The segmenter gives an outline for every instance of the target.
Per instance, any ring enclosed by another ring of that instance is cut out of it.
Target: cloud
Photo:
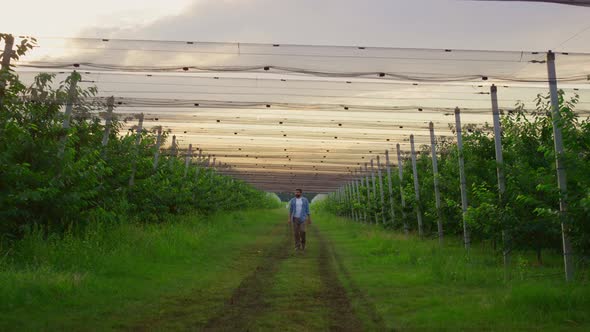
[[[80,33],[85,36],[139,39],[243,42],[379,46],[400,47],[515,50],[545,50],[555,47],[582,28],[590,10],[578,7],[531,3],[508,3],[469,1],[431,0],[398,1],[378,0],[359,1],[347,0],[236,0],[230,1],[203,0],[194,2],[179,14],[165,17],[152,22],[131,27],[88,28]],[[590,33],[575,39],[577,43],[564,45],[568,51],[590,51],[589,43],[579,42],[590,39]],[[547,25],[549,21],[560,22],[560,25]]]

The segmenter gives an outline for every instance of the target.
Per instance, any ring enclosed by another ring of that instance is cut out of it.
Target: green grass
[[[251,330],[256,330],[307,331],[326,331],[329,327],[330,309],[321,298],[322,286],[317,259],[319,252],[317,244],[317,239],[309,234],[308,238],[309,244],[306,254],[293,254],[282,262],[273,282],[265,294],[269,306],[268,310],[255,319]]]
[[[267,248],[270,243],[282,240],[270,234],[278,220],[284,220],[284,209],[268,211],[252,211],[220,214],[209,218],[194,216],[181,217],[164,224],[148,225],[125,223],[117,225],[97,225],[87,230],[83,236],[72,236],[43,238],[40,233],[32,233],[0,256],[0,330],[86,330],[105,330],[146,326],[173,329],[185,328],[191,324],[202,324],[220,309],[243,278],[254,270],[262,259],[257,248]]]
[[[556,330],[590,330],[590,286],[586,277],[569,285],[564,283],[560,255],[547,256],[545,266],[534,266],[532,254],[515,253],[515,262],[510,283],[504,281],[500,258],[481,248],[473,248],[468,256],[457,239],[448,239],[444,248],[440,248],[436,240],[423,240],[398,234],[380,227],[360,224],[330,215],[321,213],[315,215],[314,220],[324,235],[330,239],[344,268],[348,271],[349,279],[341,272],[341,282],[350,290],[352,286],[360,289],[375,306],[389,328],[404,330],[442,329],[451,331],[464,330],[486,330],[497,331],[530,329],[547,331]],[[351,296],[355,308],[359,309],[366,304]]]
[[[308,231],[308,251],[303,255],[293,253],[285,224],[286,210],[279,209],[268,211],[250,211],[220,214],[206,218],[195,216],[180,217],[163,224],[96,224],[81,235],[45,238],[35,231],[0,256],[0,331],[109,330],[129,329],[168,330],[193,330],[216,321],[216,328],[246,327],[252,331],[265,330],[306,331],[340,329],[348,323],[352,312],[363,322],[367,330],[383,330],[382,325],[398,330],[522,330],[590,330],[590,287],[586,271],[579,271],[580,280],[568,285],[564,285],[560,255],[547,253],[544,266],[536,266],[533,253],[514,253],[513,280],[505,283],[500,258],[488,250],[475,246],[467,256],[458,239],[448,238],[442,250],[436,241],[404,236],[376,226],[359,224],[327,214],[315,213],[312,231]],[[352,303],[352,311],[345,300],[333,292],[339,285],[339,280]]]

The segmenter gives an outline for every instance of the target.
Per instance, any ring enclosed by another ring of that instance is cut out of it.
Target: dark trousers
[[[293,227],[293,231],[296,249],[305,249],[306,237],[305,226],[305,222],[301,222],[299,218],[293,218],[292,223]]]

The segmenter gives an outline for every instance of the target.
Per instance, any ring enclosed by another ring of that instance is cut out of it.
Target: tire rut
[[[261,262],[248,276],[243,279],[225,302],[219,311],[203,325],[199,324],[190,330],[217,331],[249,331],[253,329],[257,318],[272,309],[269,291],[276,282],[277,276],[283,262],[292,256],[291,251],[291,230],[282,225],[278,225],[270,231],[273,236],[282,237],[279,241],[265,249]],[[317,295],[321,305],[328,309],[329,331],[353,331],[374,330],[383,331],[387,330],[383,320],[377,313],[374,306],[364,294],[354,285],[348,272],[329,241],[320,232],[316,227],[309,227],[317,242],[312,244],[317,246],[319,252],[309,263],[317,264],[321,289]],[[151,321],[145,321],[131,330],[140,331],[157,329],[158,323],[169,319],[182,320],[185,314],[190,316],[190,312],[177,315],[161,317]],[[367,315],[372,322],[366,327],[355,311],[349,297],[349,291],[356,301],[360,301],[362,314]],[[343,277],[351,290],[347,291],[341,282],[339,276]]]
[[[332,263],[332,259],[349,286],[350,291],[357,301],[362,303],[363,313],[367,315],[371,322],[370,330],[387,331],[385,323],[383,319],[377,312],[374,305],[358,287],[354,284],[348,271],[344,266],[340,258],[326,238],[314,227],[314,234],[318,238],[320,249],[320,253],[318,261],[321,275],[327,294],[327,305],[330,305],[333,310],[332,324],[329,328],[334,331],[361,331],[367,329],[358,317],[349,298],[347,291],[339,280],[337,272]]]
[[[278,271],[282,261],[289,257],[290,242],[288,237],[289,233],[286,232],[283,240],[273,247],[266,251],[265,258],[252,274],[245,278],[235,290],[232,295],[226,302],[223,308],[217,315],[210,319],[203,328],[204,331],[249,331],[249,322],[252,322],[257,315],[269,309],[270,305],[265,299],[264,292],[272,287],[274,277]],[[280,227],[277,227],[280,234]]]

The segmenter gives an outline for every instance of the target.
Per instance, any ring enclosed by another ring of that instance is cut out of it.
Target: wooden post
[[[415,205],[417,217],[419,237],[423,237],[423,226],[420,197],[419,184],[418,174],[417,170],[416,157],[414,142],[414,136],[410,135],[411,152],[411,156],[413,171],[414,187],[415,191],[416,205]]]
[[[401,155],[400,143],[396,144],[397,152],[398,166],[400,185],[399,185],[401,201],[402,221],[403,221],[404,233],[407,234],[409,233],[409,227],[408,227],[406,215],[405,210],[406,206],[405,202],[403,184],[403,165]]]
[[[160,151],[162,136],[162,129],[160,128],[158,128],[157,135],[155,151],[154,156],[153,170],[154,172],[157,171],[159,161]]]
[[[382,224],[386,224],[385,210],[384,207],[384,194],[382,176],[381,166],[380,159],[379,155],[377,155],[377,165],[378,175],[380,194],[381,202],[381,206]]]
[[[433,173],[433,177],[435,197],[435,202],[437,217],[437,223],[439,243],[442,245],[443,243],[443,225],[442,220],[441,201],[439,187],[439,180],[438,165],[436,147],[436,142],[433,122],[429,122],[429,126],[431,146],[432,161]]]
[[[455,112],[456,126],[457,142],[459,163],[460,181],[461,196],[462,208],[463,221],[464,239],[464,244],[466,249],[470,249],[470,236],[468,226],[466,220],[466,216],[468,205],[467,196],[466,179],[464,167],[463,145],[462,140],[462,132],[460,114],[460,109],[456,106]]]
[[[5,40],[4,38],[5,44],[4,50],[3,52],[3,56],[1,60],[0,75],[0,112],[3,107],[4,98],[5,94],[6,81],[7,77],[4,77],[5,73],[7,76],[10,69],[10,64],[12,53],[13,55],[14,37],[11,35],[6,35]]]
[[[136,166],[137,160],[139,157],[139,146],[141,142],[141,137],[143,129],[143,125],[144,115],[142,112],[140,115],[139,113],[139,118],[136,136],[135,149],[135,158],[133,158],[132,163],[132,168],[131,175],[129,181],[129,185],[130,187],[134,186],[134,183],[136,171]]]
[[[570,237],[571,229],[571,224],[568,219],[567,210],[567,182],[565,165],[564,161],[565,157],[563,141],[561,129],[561,117],[559,105],[559,98],[557,86],[557,77],[555,63],[555,54],[550,51],[547,54],[547,65],[550,93],[552,113],[552,118],[556,164],[558,187],[560,191],[560,212],[559,216],[561,223],[564,261],[565,277],[566,281],[573,281],[574,277],[574,266],[572,248]]]
[[[390,202],[390,212],[392,220],[392,223],[395,224],[395,211],[394,204],[393,191],[393,187],[391,169],[389,154],[388,150],[385,150],[386,162],[386,168],[388,180],[388,190]]]

